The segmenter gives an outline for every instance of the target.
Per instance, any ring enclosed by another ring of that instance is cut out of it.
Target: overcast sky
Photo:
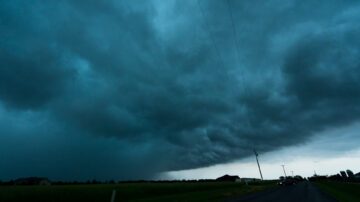
[[[255,148],[260,154],[265,178],[275,178],[282,174],[277,168],[283,163],[292,165],[292,170],[299,165],[297,173],[311,175],[316,167],[324,173],[338,172],[340,164],[359,172],[360,167],[350,163],[360,159],[360,51],[360,2],[347,0],[316,1],[308,0],[251,0],[247,1],[187,0],[71,1],[0,0],[0,179],[4,180],[30,176],[42,176],[62,180],[114,179],[118,180],[168,178],[196,178],[199,168],[208,178],[227,173],[258,177],[252,152]]]

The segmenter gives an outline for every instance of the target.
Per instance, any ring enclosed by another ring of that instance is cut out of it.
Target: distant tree
[[[313,175],[315,176],[308,178],[310,182],[311,181],[324,181],[328,180],[328,177],[326,176]]]
[[[332,181],[342,181],[343,179],[340,174],[335,174],[337,175],[332,175],[328,178]]]
[[[93,179],[92,184],[100,184],[100,182],[95,179]]]
[[[14,185],[16,183],[12,180],[6,182],[4,182],[3,185]]]
[[[301,176],[299,175],[295,175],[297,176],[294,176],[294,179],[298,181],[303,181],[305,179]]]

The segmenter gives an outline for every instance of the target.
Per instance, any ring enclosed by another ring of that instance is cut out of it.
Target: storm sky
[[[335,148],[338,153],[359,149],[359,139],[352,139],[358,135],[360,112],[360,3],[356,1],[332,0],[315,1],[307,0],[240,1],[195,0],[177,1],[171,0],[87,1],[42,1],[0,0],[0,179],[13,179],[18,177],[41,176],[63,180],[112,179],[120,180],[135,179],[151,179],[165,172],[199,168],[232,162],[248,158],[254,149],[263,154],[310,143],[317,139],[330,140],[343,135],[338,129],[348,127],[352,137],[344,136]],[[327,143],[321,142],[312,146],[322,150],[324,158],[334,152]]]

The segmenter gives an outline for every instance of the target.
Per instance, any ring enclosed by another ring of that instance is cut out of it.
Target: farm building
[[[237,176],[224,175],[224,176],[217,178],[216,181],[229,182],[234,182],[240,179],[240,178],[241,177]]]

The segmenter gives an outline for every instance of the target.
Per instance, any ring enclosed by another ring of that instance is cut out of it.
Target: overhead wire
[[[225,69],[225,65],[220,52],[218,46],[217,46],[214,38],[210,30],[210,26],[208,21],[207,21],[205,13],[201,5],[200,0],[197,0],[197,1],[199,8],[200,11],[203,19],[204,19],[207,31],[210,38],[214,47],[215,51],[215,53],[219,59],[220,66]]]
[[[238,43],[236,27],[235,24],[233,14],[231,7],[230,0],[225,1],[227,2],[229,13],[231,21],[232,30],[234,41],[236,53],[236,62],[238,66],[240,66],[240,62],[241,60],[240,56],[240,52]],[[242,85],[244,92],[245,95],[249,95],[248,90],[245,84],[245,81],[243,68],[240,68],[240,79],[242,83]],[[250,128],[252,128],[251,120],[250,122],[248,118],[247,119],[247,123]]]
[[[201,5],[200,0],[197,0],[198,5],[201,12],[201,14],[205,22],[206,28],[213,45],[216,53],[219,59],[221,65],[225,70],[225,65],[222,57],[218,47],[216,44],[215,40],[210,30],[210,26],[208,20],[207,22],[205,12]],[[235,45],[236,55],[236,62],[239,67],[241,59],[240,56],[240,52],[237,37],[237,33],[235,24],[233,14],[229,0],[227,0],[227,3],[231,20],[232,30]],[[245,95],[248,94],[248,90],[245,84],[245,82],[243,68],[240,68],[240,78],[242,85],[243,90]],[[248,116],[245,117],[246,123],[250,129],[251,131],[253,128],[251,121],[250,121]]]
[[[241,58],[240,56],[239,43],[237,37],[237,33],[233,15],[232,9],[231,5],[230,0],[226,0],[228,7],[230,17],[231,21],[232,30],[234,39],[236,54],[237,61],[237,65],[240,65]],[[240,68],[240,75],[243,88],[245,96],[249,96],[249,91],[246,86],[245,84],[244,73],[243,68]],[[253,130],[254,127],[248,115],[247,117],[245,118],[247,126],[251,129],[249,130]],[[255,129],[253,134],[257,135],[258,134]],[[260,172],[261,178],[262,178],[261,170]],[[259,165],[259,170],[260,170],[260,166]],[[255,152],[255,149],[254,150]]]
[[[237,59],[237,63],[239,66],[240,58],[240,53],[238,45],[237,34],[234,21],[233,16],[233,14],[230,3],[230,0],[227,0],[227,3],[230,15],[231,22],[233,34],[235,45]]]

